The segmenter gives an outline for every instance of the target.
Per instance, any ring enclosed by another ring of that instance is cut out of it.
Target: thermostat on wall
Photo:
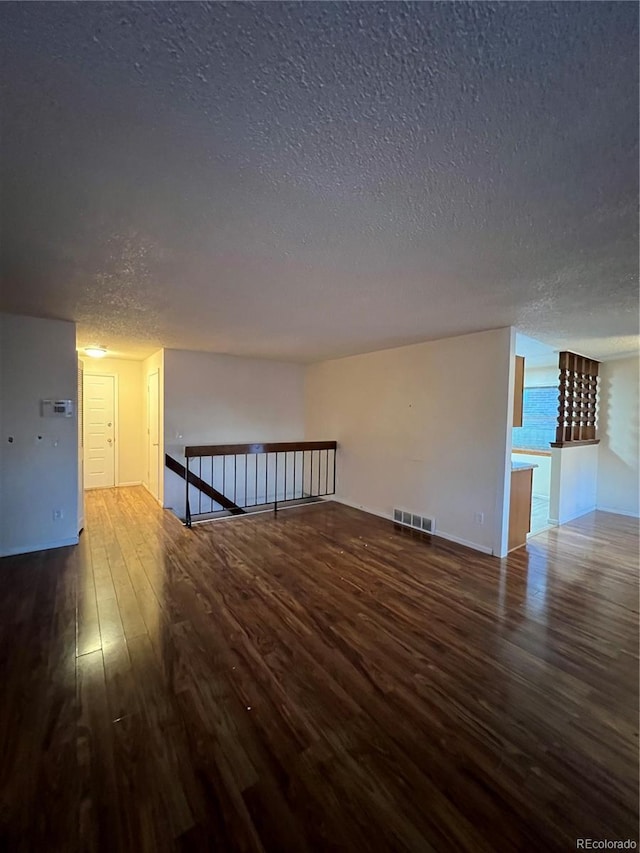
[[[73,400],[53,400],[49,399],[41,401],[41,413],[43,417],[73,417]]]

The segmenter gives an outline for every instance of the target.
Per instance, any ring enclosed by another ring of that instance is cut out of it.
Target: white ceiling
[[[50,4],[0,4],[2,71],[2,307],[5,311],[75,319],[80,343],[104,343],[115,354],[140,358],[163,345],[306,361],[512,324],[552,347],[572,349],[598,359],[636,350],[638,327],[638,6],[634,3],[486,3]]]

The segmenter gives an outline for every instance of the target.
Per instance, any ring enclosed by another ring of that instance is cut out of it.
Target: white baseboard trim
[[[141,481],[133,481],[131,482],[119,482],[112,486],[94,486],[84,487],[84,491],[100,490],[117,488],[135,486],[143,485]]]
[[[558,523],[552,519],[547,518],[546,526],[530,532],[526,534],[527,538],[528,539],[552,528],[558,526]]]
[[[441,538],[488,555],[493,555],[492,549],[485,546],[479,545],[436,529],[435,534],[426,534]],[[389,521],[393,523],[393,518],[392,516],[366,506],[358,504],[336,496],[331,496],[330,499],[350,507],[360,510]],[[412,528],[408,527],[406,529],[410,530]]]
[[[487,546],[483,546],[455,536],[442,532],[436,529],[434,536],[435,535],[452,542],[480,552],[489,555],[493,555],[493,550]]]
[[[165,507],[162,500],[154,495],[153,494],[149,488],[148,484],[141,481],[140,485],[142,485],[149,494],[158,504],[161,508],[168,508],[166,507]]]
[[[613,508],[601,506],[597,506],[595,510],[599,511],[634,518],[640,518],[640,514],[625,510],[617,508]]]
[[[574,514],[564,517],[561,519],[555,519],[549,518],[548,523],[554,526],[559,526],[568,523],[592,512],[596,511],[596,507],[595,505],[589,508],[580,510]]]
[[[333,495],[328,497],[328,499],[344,505],[390,521],[393,520],[391,515],[388,515],[370,507]]]
[[[11,556],[16,556],[21,554],[32,553],[43,550],[48,550],[70,546],[77,545],[79,541],[79,536],[77,536],[51,542],[41,543],[34,545],[28,545],[18,546],[0,551],[0,557]]]

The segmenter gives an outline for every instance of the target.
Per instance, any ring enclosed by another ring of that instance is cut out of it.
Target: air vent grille
[[[435,519],[428,517],[415,514],[396,508],[393,509],[393,518],[394,522],[401,524],[405,526],[425,532],[432,533],[435,531]]]

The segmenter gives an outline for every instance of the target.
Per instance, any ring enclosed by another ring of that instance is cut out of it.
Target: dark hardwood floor
[[[576,849],[576,838],[638,840],[638,521],[599,512],[539,536],[504,561],[394,528],[390,523],[337,504],[318,505],[185,529],[138,487],[87,494],[87,525],[80,546],[1,560],[0,651],[2,686],[0,716],[2,840],[7,850],[210,851],[548,851]]]

